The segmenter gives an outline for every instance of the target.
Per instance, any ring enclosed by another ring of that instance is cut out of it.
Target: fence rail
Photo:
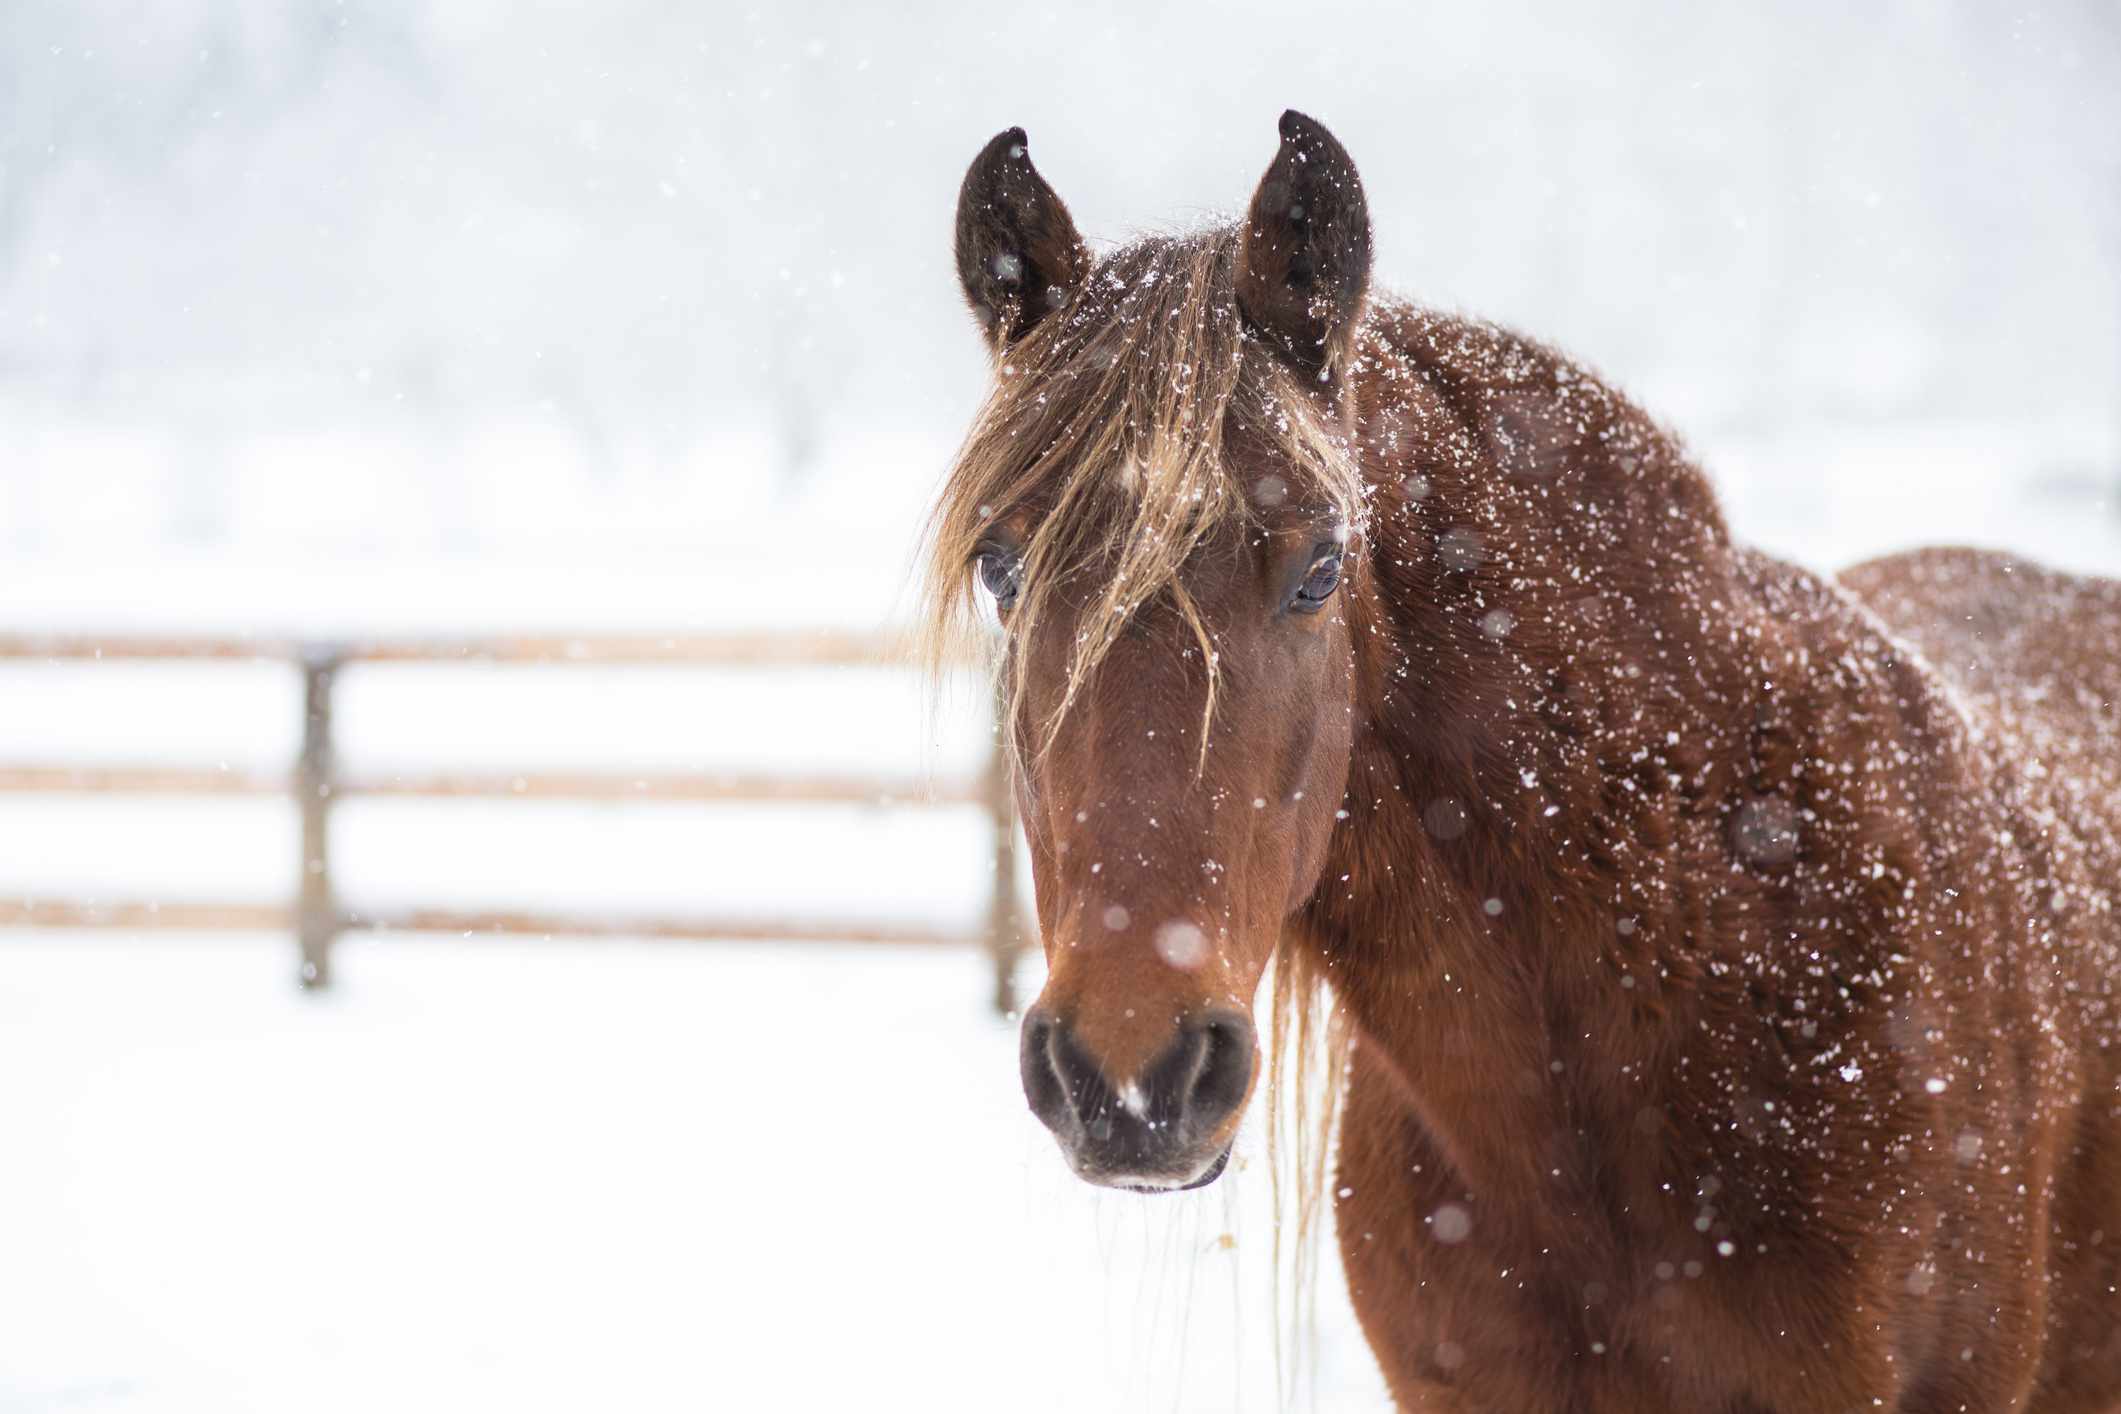
[[[0,635],[0,662],[283,662],[299,673],[303,689],[301,747],[291,769],[282,773],[174,765],[0,763],[0,793],[78,792],[138,795],[281,796],[294,800],[302,823],[294,895],[287,903],[63,899],[0,900],[0,927],[292,931],[300,946],[300,979],[305,988],[329,985],[333,944],[349,931],[441,933],[484,936],[981,944],[992,960],[996,1009],[1013,1008],[1013,973],[1027,936],[1017,896],[1015,826],[1005,758],[997,739],[977,777],[931,781],[876,775],[777,775],[754,772],[440,771],[362,775],[341,770],[335,748],[336,685],[348,667],[366,664],[577,666],[821,667],[902,668],[907,660],[893,639],[879,635],[813,633],[797,635],[580,636],[558,635],[333,640],[75,635]],[[332,870],[332,810],[337,800],[362,796],[734,804],[804,802],[915,808],[980,806],[991,831],[992,886],[983,926],[965,930],[796,916],[662,915],[430,908],[367,910],[348,906],[335,895]]]

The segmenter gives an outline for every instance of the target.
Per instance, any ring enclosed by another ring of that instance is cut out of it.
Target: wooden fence
[[[719,668],[837,667],[883,669],[906,666],[885,638],[850,634],[658,637],[527,636],[329,642],[214,638],[0,635],[0,661],[286,663],[303,682],[301,748],[290,772],[259,773],[181,766],[0,764],[0,792],[83,792],[142,795],[290,796],[299,809],[301,838],[292,900],[284,904],[164,902],[150,900],[0,899],[0,926],[288,930],[300,943],[300,983],[311,988],[329,985],[333,942],[351,930],[549,937],[975,944],[984,947],[993,963],[995,1008],[1013,1010],[1013,973],[1027,935],[1018,901],[1014,820],[1006,763],[997,738],[976,778],[927,782],[907,777],[556,771],[460,771],[362,776],[341,770],[334,747],[335,688],[345,671],[362,664],[605,666],[680,665]],[[609,802],[811,802],[903,808],[979,806],[991,829],[992,886],[982,927],[963,931],[775,913],[763,916],[634,916],[415,908],[393,911],[347,907],[333,889],[331,827],[334,803],[360,796]]]

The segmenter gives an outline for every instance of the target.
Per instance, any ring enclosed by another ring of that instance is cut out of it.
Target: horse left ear
[[[964,295],[998,353],[1025,335],[1042,318],[1060,306],[1087,278],[1091,257],[1064,203],[1030,162],[1026,133],[1019,126],[996,135],[973,161],[962,183],[956,217],[955,256]]]
[[[1322,125],[1292,109],[1280,118],[1281,145],[1251,201],[1237,268],[1238,303],[1247,317],[1303,368],[1324,370],[1337,367],[1362,308],[1371,267],[1371,231],[1365,195],[1354,164],[1344,148]]]

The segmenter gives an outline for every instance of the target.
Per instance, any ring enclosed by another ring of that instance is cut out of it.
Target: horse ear
[[[1323,369],[1336,366],[1362,308],[1371,266],[1371,232],[1365,196],[1358,174],[1346,150],[1323,126],[1293,109],[1280,118],[1281,145],[1251,201],[1237,268],[1238,300],[1245,315],[1302,367]]]
[[[1019,126],[996,135],[973,161],[961,186],[956,218],[955,255],[964,294],[998,352],[1023,337],[1040,319],[1061,305],[1087,278],[1091,258],[1063,202],[1031,164],[1025,131]]]

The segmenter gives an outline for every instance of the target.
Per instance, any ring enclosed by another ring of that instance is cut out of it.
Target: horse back
[[[1955,692],[1975,727],[2018,765],[2056,783],[2080,808],[2068,812],[2089,845],[2104,845],[2110,864],[2121,866],[2115,832],[2121,831],[2121,580],[2069,576],[2008,555],[1971,549],[1923,549],[1869,561],[1842,572],[1838,580],[1904,641],[1912,645]]]

